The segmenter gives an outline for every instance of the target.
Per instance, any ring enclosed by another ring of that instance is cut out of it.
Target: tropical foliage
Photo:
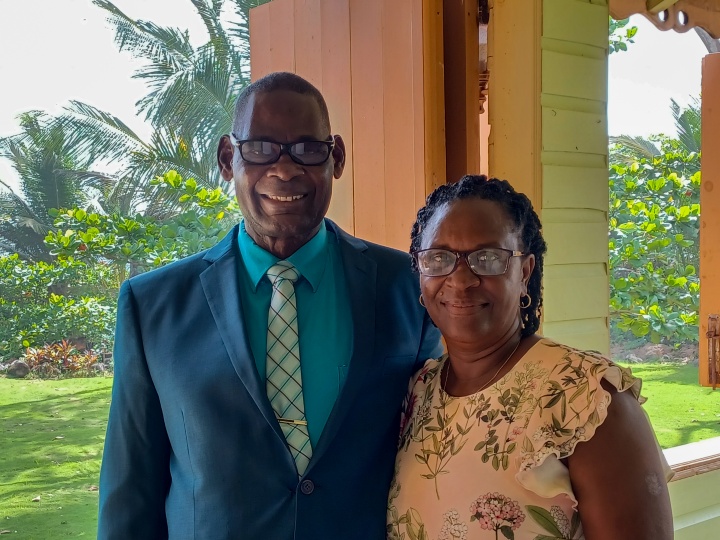
[[[136,105],[153,130],[145,141],[117,116],[73,100],[57,118],[35,111],[20,116],[21,134],[0,139],[0,157],[8,158],[20,176],[21,187],[15,192],[4,182],[0,188],[0,254],[6,254],[0,260],[0,316],[5,319],[0,331],[0,359],[19,357],[29,347],[38,352],[44,344],[86,342],[104,349],[112,339],[115,300],[120,282],[127,277],[201,250],[216,242],[240,216],[236,205],[223,190],[229,185],[221,181],[216,171],[215,146],[219,137],[231,130],[235,97],[249,81],[249,10],[267,0],[191,0],[206,32],[206,40],[197,46],[187,31],[129,17],[109,0],[92,0],[114,29],[116,46],[145,61],[134,76],[146,82],[148,93]]]
[[[608,52],[610,54],[622,51],[627,51],[627,43],[634,43],[634,36],[637,34],[638,28],[637,26],[629,26],[629,19],[615,20],[611,17],[609,19],[609,41]]]
[[[211,190],[200,187],[194,179],[185,180],[174,170],[153,181],[159,192],[178,200],[176,216],[164,220],[141,215],[100,214],[91,208],[60,209],[54,212],[56,221],[44,240],[55,261],[33,263],[21,260],[17,253],[0,259],[0,331],[0,358],[18,358],[27,347],[37,347],[66,339],[72,344],[83,343],[102,351],[110,348],[114,326],[116,298],[120,283],[129,275],[155,268],[209,247],[217,242],[239,219],[237,203],[218,188]]]
[[[152,182],[159,192],[177,200],[178,212],[171,218],[162,220],[141,215],[126,216],[116,213],[102,214],[81,208],[63,209],[55,212],[55,230],[49,232],[45,240],[53,254],[62,259],[73,258],[92,264],[109,263],[118,273],[118,282],[124,280],[127,275],[140,273],[163,265],[212,246],[241,218],[236,201],[218,188],[210,190],[201,186],[192,178],[185,180],[175,171],[170,171]]]
[[[666,340],[675,345],[698,340],[699,274],[699,260],[700,114],[699,105],[696,101],[684,110],[674,101],[672,107],[679,137],[654,136],[649,139],[626,137],[612,138],[610,177],[610,217],[611,326],[616,333],[631,332],[633,336],[648,337],[656,343]]]
[[[152,22],[132,19],[109,0],[93,0],[94,4],[106,12],[108,21],[115,30],[115,42],[118,48],[145,62],[134,76],[146,84],[149,92],[137,103],[138,111],[152,125],[153,133],[148,141],[143,140],[118,118],[85,104],[73,101],[57,122],[71,129],[75,135],[72,144],[89,154],[102,156],[105,160],[121,164],[121,170],[116,177],[117,182],[146,188],[152,179],[172,169],[205,185],[216,186],[221,184],[215,161],[215,146],[219,137],[231,129],[234,111],[234,100],[240,91],[249,81],[249,9],[268,0],[191,0],[208,36],[208,40],[200,46],[193,46],[187,30],[159,25]]]
[[[229,185],[220,181],[215,161],[215,146],[220,136],[231,129],[234,98],[249,81],[249,10],[268,0],[191,0],[206,32],[206,42],[194,46],[187,31],[129,17],[109,0],[93,0],[94,4],[106,12],[108,21],[114,29],[116,46],[145,62],[134,76],[147,83],[148,93],[136,105],[154,130],[145,141],[118,117],[81,102],[72,101],[60,116],[54,117],[35,112],[21,116],[22,134],[0,140],[0,157],[10,158],[20,176],[21,186],[17,193],[4,184],[0,189],[0,252],[20,254],[23,259],[48,261],[52,258],[42,242],[52,222],[47,212],[52,209],[93,206],[95,213],[128,217],[139,214],[164,220],[178,213],[177,199],[167,199],[167,192],[157,189],[153,179],[173,169],[210,190]]]
[[[70,147],[67,134],[63,127],[53,124],[52,118],[42,112],[32,111],[19,116],[21,132],[14,136],[0,138],[0,157],[8,160],[22,180],[22,194],[17,193],[4,183],[5,190],[0,190],[0,252],[17,253],[21,258],[31,261],[48,261],[52,258],[42,240],[53,223],[47,209],[86,204],[86,199],[76,172],[88,168],[93,157],[79,157]]]
[[[111,342],[115,316],[115,303],[118,284],[110,267],[102,264],[90,266],[80,261],[71,258],[50,263],[24,261],[16,254],[0,258],[0,361],[21,357],[28,347],[37,347],[65,339],[74,344],[81,344],[101,350],[106,349]]]

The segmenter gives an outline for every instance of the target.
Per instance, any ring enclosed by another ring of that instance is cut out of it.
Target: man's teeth
[[[287,202],[298,200],[304,197],[304,195],[284,196],[280,196],[266,195],[269,199],[278,201]]]

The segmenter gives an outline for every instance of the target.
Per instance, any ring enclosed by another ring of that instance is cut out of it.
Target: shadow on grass
[[[720,436],[720,419],[716,418],[709,418],[707,419],[692,419],[690,423],[679,422],[671,428],[665,428],[668,433],[664,434],[662,430],[656,428],[656,432],[659,438],[664,435],[667,442],[664,446],[668,448]]]
[[[97,503],[97,485],[110,397],[111,380],[88,382],[80,380],[33,382],[32,395],[17,394],[19,402],[0,405],[0,501],[0,530],[10,530],[14,539],[38,539],[85,536],[95,538]],[[82,387],[89,384],[96,387],[88,389]]]
[[[665,382],[675,384],[690,385],[699,386],[698,366],[670,363],[663,363],[661,364],[631,364],[630,366],[634,374],[644,380],[645,384],[652,383],[652,384]]]

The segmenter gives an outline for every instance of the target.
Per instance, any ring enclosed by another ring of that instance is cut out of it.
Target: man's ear
[[[332,155],[333,156],[334,166],[333,175],[336,179],[340,178],[344,170],[346,159],[346,154],[345,143],[340,135],[334,135],[335,144]]]
[[[233,181],[234,177],[233,166],[234,146],[232,144],[228,135],[223,135],[219,140],[217,152],[217,161],[222,178],[226,181],[229,182]]]

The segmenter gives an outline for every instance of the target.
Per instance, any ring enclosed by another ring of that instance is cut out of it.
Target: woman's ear
[[[524,293],[527,293],[527,285],[534,269],[535,265],[535,256],[531,253],[524,257],[522,268],[522,279],[524,287]]]

